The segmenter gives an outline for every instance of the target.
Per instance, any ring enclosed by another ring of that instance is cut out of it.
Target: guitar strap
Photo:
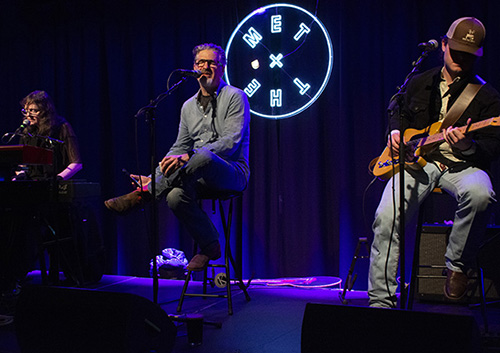
[[[483,85],[483,83],[477,84],[469,83],[460,95],[447,113],[441,125],[441,130],[445,129],[454,124],[460,117],[469,105]]]

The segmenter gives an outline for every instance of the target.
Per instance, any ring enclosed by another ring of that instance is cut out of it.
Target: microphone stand
[[[428,56],[429,52],[436,48],[427,47],[422,53],[418,59],[412,63],[413,68],[406,78],[403,84],[398,88],[398,92],[391,98],[388,108],[389,117],[392,117],[397,111],[399,119],[400,142],[399,147],[399,178],[400,186],[399,191],[400,195],[399,199],[400,203],[399,207],[400,221],[399,228],[400,242],[399,246],[400,250],[400,309],[406,309],[407,301],[407,290],[405,282],[405,228],[406,224],[404,204],[405,198],[404,194],[405,190],[404,177],[406,147],[404,141],[404,131],[403,124],[404,112],[402,108],[405,104],[403,95],[405,94],[407,85],[411,78],[416,74],[424,59]],[[393,160],[393,168],[394,166],[394,158]]]
[[[158,215],[158,207],[156,201],[156,179],[155,174],[158,164],[156,160],[156,140],[155,111],[159,103],[174,91],[182,82],[186,80],[186,77],[184,77],[166,91],[160,94],[157,98],[153,100],[146,106],[142,108],[136,113],[135,118],[138,118],[144,116],[146,122],[149,122],[150,128],[150,164],[151,186],[150,191],[153,196],[153,201],[151,204],[151,243],[153,255],[153,301],[156,305],[158,302],[158,291],[159,285],[157,264],[157,260],[156,256],[159,249],[159,238]],[[142,181],[141,183],[141,192],[142,190]]]
[[[19,128],[14,132],[8,132],[3,135],[1,139],[1,142],[7,145],[8,144],[12,141],[14,137],[18,136],[20,137],[25,136],[32,137],[34,136],[27,132],[26,133],[22,133],[21,130],[23,129]],[[8,138],[8,140],[5,139]]]
[[[62,257],[68,267],[69,273],[72,278],[79,287],[81,285],[80,281],[75,277],[72,266],[70,266],[66,256],[61,248],[60,239],[61,228],[60,217],[57,215],[60,210],[60,206],[58,202],[59,194],[59,181],[57,177],[59,168],[58,157],[61,147],[64,142],[60,140],[46,136],[37,136],[35,137],[45,142],[52,151],[53,155],[52,168],[52,173],[50,183],[50,195],[51,199],[49,213],[53,219],[53,226],[50,225],[51,220],[44,217],[44,221],[48,227],[55,242],[55,250],[49,252],[50,256],[50,265],[48,271],[48,279],[56,285],[59,285],[59,269],[61,258]]]
[[[61,237],[60,234],[62,231],[60,217],[58,213],[60,211],[59,196],[59,181],[57,177],[60,165],[57,157],[60,153],[61,146],[66,142],[49,136],[25,134],[30,137],[38,140],[43,148],[49,148],[52,152],[52,169],[50,174],[49,189],[49,194],[48,217],[42,213],[39,213],[44,223],[50,232],[55,248],[49,252],[50,264],[48,271],[48,279],[44,268],[42,276],[42,282],[47,281],[51,282],[58,286],[59,282],[59,276],[60,260],[64,261],[71,277],[79,287],[81,283],[75,274],[68,260],[67,256],[62,249],[60,241]]]

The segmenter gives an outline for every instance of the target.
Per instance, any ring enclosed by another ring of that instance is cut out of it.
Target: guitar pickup
[[[394,164],[399,164],[399,159],[393,159],[395,160],[389,159],[385,160],[387,161],[381,162],[380,161],[377,163],[379,168],[381,168],[391,166]]]

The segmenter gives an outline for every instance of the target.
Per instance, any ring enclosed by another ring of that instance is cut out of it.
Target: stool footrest
[[[185,293],[184,296],[195,297],[201,297],[218,298],[227,298],[227,293],[226,295],[218,294],[209,294],[191,293]]]

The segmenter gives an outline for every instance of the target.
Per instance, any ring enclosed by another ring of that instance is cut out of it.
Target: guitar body
[[[378,158],[374,159],[370,165],[374,165],[373,166],[372,174],[382,180],[387,180],[391,177],[396,174],[400,171],[400,165],[398,156],[394,160],[391,155],[391,151],[389,147],[386,147],[383,152]],[[424,167],[427,163],[424,158],[419,156],[415,156],[415,160],[406,163],[407,167],[413,168]]]
[[[427,137],[439,133],[441,126],[441,122],[437,122],[423,129],[406,129],[404,135],[404,143],[409,147],[413,148],[415,159],[411,161],[407,161],[406,165],[412,168],[424,167],[428,163],[421,157],[434,148],[434,144],[426,144]],[[393,159],[392,156],[391,150],[387,145],[381,156],[377,158],[376,162],[372,161],[372,163],[375,163],[373,167],[373,174],[380,179],[384,180],[388,179],[400,171],[399,156]],[[412,147],[410,142],[417,140],[418,143],[413,146]]]

